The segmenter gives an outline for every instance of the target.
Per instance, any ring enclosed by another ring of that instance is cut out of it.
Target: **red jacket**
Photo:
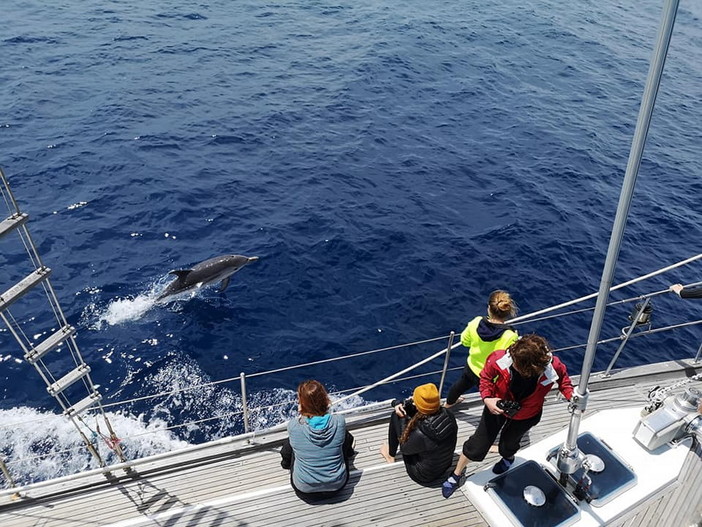
[[[551,363],[538,381],[535,391],[520,402],[521,408],[512,418],[516,420],[522,420],[530,418],[536,415],[541,411],[546,396],[556,381],[561,392],[569,401],[573,392],[573,387],[564,364],[558,358],[554,356]],[[510,380],[510,367],[512,363],[510,355],[504,350],[499,350],[492,353],[488,358],[480,376],[479,392],[483,399],[496,397],[501,399],[514,400],[509,388]]]

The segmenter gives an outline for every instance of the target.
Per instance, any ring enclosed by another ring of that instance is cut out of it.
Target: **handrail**
[[[522,320],[515,323],[513,319],[509,321],[510,325],[518,326],[527,323],[533,323],[560,317],[573,315],[591,311],[594,311],[594,306],[590,307],[555,314],[537,318],[526,320]],[[662,294],[671,293],[671,289],[667,288],[666,289],[654,292],[607,303],[607,307],[643,300],[657,296]],[[683,287],[695,287],[702,284],[702,282],[696,282],[698,283],[689,284]]]
[[[702,253],[676,263],[628,281],[619,284],[610,288],[609,291],[610,292],[620,289],[658,275],[686,264],[691,263],[702,258]],[[510,320],[510,324],[529,319],[541,314],[553,311],[588,300],[592,299],[597,297],[597,292],[547,308],[530,313]]]
[[[365,355],[388,351],[401,348],[424,344],[441,340],[445,340],[449,336],[442,336],[433,338],[402,344],[346,355],[284,367],[245,375],[248,378],[257,377],[270,374],[317,365],[325,363],[349,359]],[[131,399],[104,404],[102,406],[106,408],[147,400],[154,398],[192,391],[197,389],[236,381],[240,381],[241,376],[227,378],[206,383],[197,384],[186,387],[157,393]],[[0,428],[4,425],[0,424]]]
[[[173,395],[198,388],[226,382],[224,380],[211,383],[198,384],[186,389],[170,391],[134,399],[102,405],[105,407],[114,406],[161,396]],[[634,338],[651,334],[695,325],[702,324],[702,319],[694,321],[672,325],[664,327],[641,331],[633,333],[630,338]],[[54,418],[57,415],[51,414],[34,419],[18,422],[0,423],[0,428],[24,426],[22,425],[33,424]],[[423,373],[418,375],[400,378],[393,374],[392,379],[384,384],[392,382],[400,382],[434,374],[442,373],[443,370],[436,370],[432,372]],[[281,403],[250,408],[249,411],[254,412],[286,405],[291,403],[286,401]],[[584,348],[587,344],[577,344],[554,349],[553,352],[556,353],[573,350],[580,348]],[[370,386],[374,387],[378,385],[376,382],[375,385],[368,385],[331,392],[335,394],[349,392],[366,388]],[[161,428],[146,432],[141,433],[135,436],[128,436],[123,439],[145,435],[182,426],[182,425],[172,427]],[[622,335],[598,341],[598,345],[609,343],[624,339]],[[464,368],[460,365],[459,367],[447,368],[446,371],[456,371]],[[218,417],[226,417],[232,415],[242,414],[244,412],[237,412]],[[702,345],[698,353],[697,361],[702,353]],[[184,425],[192,424],[196,421],[190,421],[182,424]],[[240,377],[235,377],[234,380],[240,380]],[[444,348],[441,353],[446,352]],[[300,365],[301,368],[306,365]],[[455,344],[452,348],[456,348]]]
[[[321,364],[354,358],[366,355],[434,342],[447,339],[451,335],[446,335],[422,340],[335,357],[265,371],[246,374],[246,378],[248,379]],[[110,408],[116,406],[192,391],[197,389],[241,380],[241,375],[237,376],[157,393],[130,399],[102,404],[103,408]],[[597,293],[517,317],[508,321],[512,325],[521,325],[528,321],[532,323],[553,318],[590,311],[595,308],[588,308],[532,319],[538,315],[591,299]],[[606,305],[611,306],[639,300],[672,292],[668,289],[611,302]],[[702,253],[695,256],[643,276],[650,277],[702,258]],[[642,277],[611,287],[612,291],[640,281]],[[702,285],[702,281],[685,285],[685,287],[694,287]],[[458,341],[451,345],[451,351],[457,348],[462,344]],[[0,428],[4,427],[0,423]]]
[[[447,347],[435,353],[427,358],[412,365],[372,384],[342,398],[332,402],[332,405],[336,405],[355,396],[360,395],[378,386],[385,384],[390,381],[393,380],[403,374],[425,364],[449,351],[452,347],[448,346]]]
[[[193,420],[175,425],[142,432],[122,438],[126,440],[175,429],[195,424],[226,418],[243,414],[242,410],[197,420]],[[442,369],[404,377],[399,377],[402,373],[414,369],[411,367],[388,377],[385,384],[396,382],[402,382],[418,378],[431,376],[450,371],[462,370],[463,366],[452,368]],[[253,438],[261,431],[254,431],[239,435],[191,446],[171,452],[154,455],[161,456],[175,455],[207,444],[217,444],[223,441]],[[634,333],[628,338],[633,338],[694,325],[702,324],[702,319]],[[375,382],[374,384],[337,391],[329,393],[333,396],[341,393],[352,392],[348,395],[338,399],[332,403],[334,405],[365,392],[381,384]],[[53,455],[75,451],[83,450],[86,445],[78,445],[72,448],[41,454],[19,460],[9,460],[6,465],[15,465]],[[293,404],[292,400],[278,403],[251,408],[249,412],[255,412]],[[597,345],[626,339],[624,335],[600,340]],[[563,347],[553,350],[555,353],[584,347],[586,344]],[[32,423],[52,417],[48,417],[37,420],[5,424],[0,426],[15,426]],[[364,409],[382,407],[385,402],[365,404]],[[431,360],[448,349],[444,349],[414,366],[418,366]],[[266,433],[281,430],[284,424],[280,424],[266,429]],[[91,472],[103,471],[111,469],[115,470],[125,464],[123,463],[118,466],[107,467]],[[336,411],[341,414],[350,413],[358,408]],[[26,486],[33,488],[42,482]],[[153,455],[143,460],[154,459]],[[135,466],[140,463],[128,462]],[[702,351],[702,345],[698,354]]]
[[[190,421],[171,426],[145,431],[122,438],[127,440],[151,434],[173,430],[187,426],[243,415],[245,434],[235,437],[253,437],[257,432],[250,432],[249,414],[293,404],[289,401],[256,407],[248,408],[245,381],[246,377],[257,377],[279,372],[337,361],[444,340],[446,336],[433,338],[316,361],[245,375],[196,385],[181,389],[177,389],[123,401],[101,405],[106,408],[194,390],[202,388],[240,380],[242,384],[243,404],[243,411],[237,411]],[[367,392],[379,386],[397,382],[403,382],[422,377],[429,377],[440,373],[443,380],[447,371],[459,370],[463,367],[448,368],[450,350],[460,347],[460,342],[453,343],[454,332],[450,333],[447,347],[412,365],[369,385],[332,392],[332,396],[343,393],[347,394],[331,402],[334,406]],[[630,335],[620,335],[598,341],[598,345],[675,329],[700,324],[702,320],[698,320],[644,331],[630,332]],[[557,306],[525,315],[511,321],[517,325],[529,319],[533,322],[584,312],[593,309],[588,308],[531,319],[537,315],[563,307],[563,303]],[[441,356],[445,355],[443,369],[407,376],[405,374]],[[671,292],[667,289],[608,303],[608,305],[617,305],[644,299]],[[702,257],[702,254],[648,275],[651,276]],[[554,352],[567,351],[585,347],[585,344],[557,348]],[[48,416],[35,420],[27,421],[20,424],[34,423],[55,416]],[[75,450],[81,450],[86,447],[82,445],[60,452],[67,452]],[[589,299],[587,296],[567,303],[569,305]],[[8,465],[22,462],[26,463],[28,459],[11,460]],[[0,424],[0,428],[19,425],[17,423]],[[37,455],[29,459],[36,459],[57,453],[52,452],[45,455]],[[635,281],[631,281],[611,288],[620,288]],[[692,288],[702,283],[702,282],[685,285]],[[696,359],[702,354],[702,346],[700,346]],[[278,430],[278,425],[267,430]],[[345,413],[353,410],[341,410]]]
[[[287,371],[292,369],[296,369],[301,367],[305,367],[343,360],[360,356],[398,349],[405,347],[414,346],[447,339],[448,335],[418,341],[414,341],[409,343],[396,345],[357,353],[310,362],[299,365],[295,365],[251,374],[247,375],[249,378]]]

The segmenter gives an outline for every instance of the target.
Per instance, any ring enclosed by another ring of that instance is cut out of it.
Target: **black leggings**
[[[472,371],[470,367],[466,364],[460,378],[450,387],[446,401],[446,403],[451,405],[455,404],[459,397],[465,392],[479,384],[479,377]]]
[[[394,457],[397,453],[399,446],[399,440],[410,419],[407,417],[399,417],[394,411],[391,415],[388,433],[389,454]]]
[[[498,448],[501,456],[511,460],[519,449],[521,440],[528,430],[540,421],[542,413],[540,411],[536,416],[522,420],[516,420],[493,414],[485,407],[478,427],[473,435],[463,445],[462,452],[469,459],[473,461],[483,461],[501,429],[502,431]]]
[[[345,486],[349,478],[349,468],[350,460],[355,454],[353,447],[354,437],[347,430],[342,449],[346,467],[346,474],[344,484],[337,491],[329,491],[310,493],[303,492],[296,488],[293,482],[294,453],[288,437],[284,440],[280,453],[282,458],[281,463],[282,468],[290,470],[290,483],[297,496],[306,501],[311,500],[322,499],[334,496]]]

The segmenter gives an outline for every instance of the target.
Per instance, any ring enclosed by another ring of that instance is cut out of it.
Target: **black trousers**
[[[450,388],[447,396],[446,403],[451,405],[456,403],[457,399],[464,393],[473,387],[478,386],[479,382],[479,378],[470,368],[466,363],[461,376]]]
[[[407,417],[400,417],[393,411],[390,418],[390,422],[388,432],[389,454],[394,457],[397,453],[399,446],[399,440],[410,419]]]
[[[290,469],[290,483],[297,496],[306,501],[309,500],[322,499],[334,496],[344,487],[349,477],[349,466],[351,458],[356,454],[353,448],[354,437],[347,430],[342,448],[346,466],[346,479],[343,486],[336,491],[309,493],[303,492],[296,488],[293,482],[292,476],[294,464],[294,452],[288,438],[285,439],[281,448],[281,465],[283,469]]]
[[[478,427],[473,435],[463,445],[462,452],[469,459],[475,461],[483,461],[501,429],[502,431],[498,448],[501,456],[508,459],[513,459],[520,446],[520,441],[527,431],[540,421],[542,413],[530,418],[522,420],[509,419],[501,415],[494,415],[485,407]]]

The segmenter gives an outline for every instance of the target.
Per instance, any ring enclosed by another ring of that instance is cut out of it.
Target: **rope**
[[[242,415],[244,411],[238,411],[216,416],[190,421],[173,426],[156,429],[125,437],[122,441],[160,432],[174,429],[233,416]],[[695,325],[702,323],[702,319],[695,321],[682,323],[654,329],[637,332],[631,335],[629,339],[665,331]],[[379,382],[371,385],[346,389],[332,392],[333,395],[351,392],[356,392],[332,402],[332,406],[349,399],[355,395],[359,395],[379,385]],[[389,377],[387,383],[394,382],[402,382],[441,373],[440,370],[404,377],[398,376],[414,367],[410,367]],[[0,424],[0,428],[21,426],[27,424],[31,424],[48,419],[54,416],[48,416],[42,418],[29,421]],[[291,400],[269,405],[252,408],[251,412],[258,412],[292,404]],[[581,348],[585,348],[586,344],[562,347],[552,351],[555,353]],[[598,341],[598,345],[622,340],[622,335]],[[702,379],[702,374],[698,374],[689,379],[694,380]],[[82,419],[78,417],[92,433],[97,434]],[[463,366],[447,369],[447,371],[456,371],[461,370]],[[684,380],[679,384],[685,384],[690,380]],[[669,389],[674,389],[678,385],[674,385]],[[100,434],[105,441],[105,434]],[[69,450],[75,450],[82,447],[77,447]],[[421,362],[429,362],[430,358]],[[445,349],[438,353],[444,353]],[[179,393],[175,391],[169,393]],[[438,355],[436,353],[432,358]]]
[[[0,316],[2,316],[3,320],[11,332],[22,348],[26,354],[31,346],[31,342],[22,329],[20,324],[16,320],[8,308],[3,312],[0,312]],[[9,322],[5,315],[6,312],[10,319]],[[24,338],[24,343],[22,340],[19,335]]]
[[[20,211],[19,207],[10,188],[9,182],[1,168],[0,170],[0,177],[6,190],[2,192],[2,194],[7,206],[9,212],[12,213],[13,208],[18,214]],[[8,199],[11,201],[13,206],[12,207],[8,201]]]
[[[35,270],[45,268],[27,227],[24,223],[17,231],[20,240]],[[50,280],[46,278],[42,283],[43,290],[51,310],[60,328],[68,324]],[[8,317],[1,313],[3,320],[25,353],[34,346],[12,314],[7,309]],[[99,432],[106,444],[117,453],[122,461],[126,461],[119,445],[121,440],[116,436],[102,407],[98,408],[111,432],[109,437]],[[2,196],[11,214],[10,200],[16,212],[20,214],[20,209],[13,195],[8,182],[0,169],[0,179],[3,183]],[[33,364],[35,368],[47,386],[55,383],[56,379],[42,359]],[[72,335],[66,342],[66,347],[73,360],[75,368],[84,363],[79,348]],[[83,432],[74,417],[69,417],[71,421],[76,427],[89,450],[103,467],[104,462],[96,448]],[[62,392],[54,396],[57,401],[64,411],[72,405],[65,394]],[[88,393],[93,393],[94,387],[90,375],[86,374],[82,379],[82,383]],[[83,424],[88,425],[80,419]],[[91,432],[96,435],[95,431]]]
[[[661,407],[669,393],[678,388],[695,381],[702,381],[702,373],[699,373],[690,377],[674,383],[667,387],[662,388],[658,386],[651,390],[648,395],[649,403],[644,410],[648,413],[650,413]]]
[[[662,401],[668,393],[678,388],[690,383],[694,381],[702,380],[702,373],[698,373],[698,374],[677,382],[667,387],[658,389],[656,390],[651,398],[655,401]]]

